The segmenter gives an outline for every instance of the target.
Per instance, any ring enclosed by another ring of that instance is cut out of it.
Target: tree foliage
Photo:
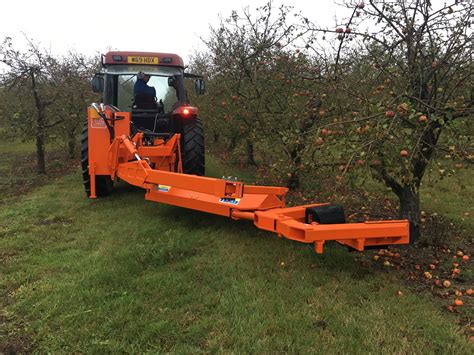
[[[37,173],[46,173],[45,146],[48,141],[63,140],[67,142],[69,154],[73,156],[78,128],[83,122],[79,117],[83,116],[90,99],[88,84],[94,66],[91,61],[83,56],[72,53],[65,57],[59,58],[53,56],[33,41],[28,38],[26,50],[20,50],[16,49],[12,39],[7,36],[0,46],[0,62],[6,66],[6,70],[2,73],[1,80],[2,96],[1,109],[5,127],[3,134],[11,138],[15,137],[25,140],[36,140]]]
[[[287,19],[291,12],[291,8],[285,6],[275,9],[269,4],[258,9],[254,17],[247,8],[241,16],[235,11],[228,19],[222,20],[218,28],[212,30],[207,44],[210,52],[195,57],[192,64],[195,70],[204,70],[208,79],[212,83],[208,97],[201,103],[212,120],[207,127],[214,141],[226,145],[228,151],[243,155],[247,163],[255,165],[257,156],[273,173],[278,180],[286,179],[288,186],[295,188],[299,186],[300,170],[304,166],[303,157],[308,151],[310,137],[304,134],[311,130],[318,118],[321,101],[317,88],[320,84],[320,75],[312,60],[298,51],[293,51],[289,48],[301,37],[298,26],[288,23]]]
[[[336,165],[336,182],[361,182],[370,174],[391,189],[400,200],[400,217],[411,220],[413,237],[417,238],[419,225],[419,193],[421,182],[428,171],[442,175],[454,173],[454,165],[445,159],[454,159],[458,168],[472,163],[471,123],[473,108],[472,34],[470,23],[473,12],[473,3],[459,1],[435,9],[429,1],[410,0],[406,1],[371,1],[367,4],[356,2],[346,3],[351,15],[333,28],[320,28],[300,14],[301,24],[288,24],[292,11],[288,7],[273,8],[271,3],[257,10],[254,16],[247,8],[241,15],[235,12],[210,33],[207,52],[196,55],[191,66],[206,72],[211,90],[202,103],[207,115],[209,138],[235,156],[246,156],[247,163],[258,164],[261,170],[271,171],[276,180],[286,179],[288,187],[299,188],[303,171],[314,179],[322,165]]]

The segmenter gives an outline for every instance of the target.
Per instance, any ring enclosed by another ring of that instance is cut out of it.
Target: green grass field
[[[464,168],[462,169],[456,169],[456,175],[437,181],[430,180],[430,176],[426,176],[422,184],[420,191],[420,209],[430,213],[437,213],[447,218],[470,233],[474,232],[474,172],[472,168]],[[389,198],[394,198],[394,194],[384,189],[382,185],[368,178],[365,188],[369,187],[373,191],[384,192],[384,195]],[[468,216],[464,215],[467,211]]]
[[[258,230],[246,222],[235,222],[219,217],[145,201],[141,190],[120,184],[112,197],[92,201],[85,198],[79,175],[77,171],[0,206],[0,296],[1,310],[0,349],[42,352],[221,352],[412,353],[472,353],[474,348],[468,344],[461,328],[455,324],[455,317],[443,311],[430,297],[405,289],[390,272],[363,267],[343,247],[329,246],[323,255],[316,255],[310,247],[278,238]],[[215,164],[210,164],[211,175],[222,175]],[[395,296],[402,289],[403,297]]]
[[[422,208],[432,212],[437,212],[447,217],[454,222],[465,228],[468,233],[474,233],[474,172],[472,167],[458,170],[455,177],[446,178],[435,183],[425,182],[421,190],[422,198]]]

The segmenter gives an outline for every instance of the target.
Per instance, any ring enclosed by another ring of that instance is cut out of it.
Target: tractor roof
[[[106,53],[103,59],[102,63],[104,66],[111,65],[122,65],[120,64],[128,65],[157,65],[164,66],[179,67],[184,68],[184,64],[183,60],[179,55],[168,53],[149,52],[127,51],[111,51]]]

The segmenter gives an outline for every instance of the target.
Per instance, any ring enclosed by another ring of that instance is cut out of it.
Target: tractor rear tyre
[[[89,169],[88,150],[88,124],[86,119],[85,125],[82,132],[81,147],[81,160],[82,174],[83,182],[86,194],[89,198],[91,193]],[[96,187],[96,195],[99,197],[107,196],[112,192],[113,188],[113,182],[109,176],[100,175],[96,175],[95,179]]]
[[[181,149],[183,172],[186,174],[192,174],[201,176],[205,176],[205,156],[204,133],[203,125],[201,119],[197,118],[194,121],[189,123],[183,127],[183,131],[181,139]]]

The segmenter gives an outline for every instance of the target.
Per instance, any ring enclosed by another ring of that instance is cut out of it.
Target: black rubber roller
[[[316,222],[320,224],[339,224],[346,223],[343,207],[339,205],[324,205],[322,206],[318,206],[306,208],[305,213],[305,223],[309,224],[313,222]]]

